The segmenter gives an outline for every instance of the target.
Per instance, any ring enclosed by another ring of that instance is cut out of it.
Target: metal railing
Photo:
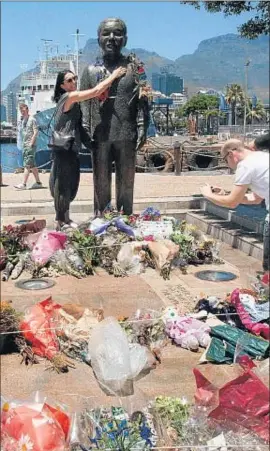
[[[244,133],[244,125],[230,125],[226,126],[219,126],[218,130],[219,134],[229,133],[231,136],[234,135],[243,135]],[[246,125],[245,130],[245,134],[249,133],[253,133],[256,130],[269,130],[269,124],[265,123],[261,124],[252,124]]]

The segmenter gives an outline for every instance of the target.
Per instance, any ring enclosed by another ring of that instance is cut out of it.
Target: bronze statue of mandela
[[[115,81],[107,92],[98,99],[92,99],[81,104],[83,119],[83,126],[92,141],[92,155],[94,190],[94,208],[96,216],[102,214],[111,203],[111,186],[113,163],[115,164],[116,198],[116,206],[118,211],[122,210],[127,215],[132,214],[136,156],[136,151],[142,147],[146,140],[149,121],[149,105],[146,86],[146,78],[143,65],[133,53],[126,57],[120,52],[127,42],[127,31],[125,23],[121,19],[110,18],[102,21],[98,29],[98,42],[102,52],[102,59],[84,69],[81,79],[81,90],[93,87],[116,68],[122,66],[127,68],[126,74],[121,78]]]

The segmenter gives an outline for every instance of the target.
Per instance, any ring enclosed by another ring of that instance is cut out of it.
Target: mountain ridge
[[[245,70],[245,63],[247,59],[251,59],[251,63],[248,70],[248,89],[250,93],[254,93],[264,101],[269,102],[269,42],[267,36],[262,36],[254,40],[249,40],[241,37],[235,34],[229,33],[230,34],[215,36],[200,42],[196,50],[191,54],[185,54],[173,60],[160,55],[154,51],[149,51],[140,47],[136,48],[126,48],[122,51],[126,54],[133,52],[144,62],[147,74],[150,80],[153,72],[160,72],[161,67],[169,66],[169,70],[184,78],[185,85],[189,88],[190,95],[202,88],[211,88],[223,91],[228,83],[238,83],[244,86]],[[81,70],[88,64],[93,63],[100,52],[97,39],[89,37],[82,51],[81,58]],[[18,91],[20,81],[22,74],[10,82],[6,89],[1,94],[3,95],[12,90]],[[29,73],[37,68],[27,71]]]

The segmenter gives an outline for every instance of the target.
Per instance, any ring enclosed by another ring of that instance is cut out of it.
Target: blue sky
[[[27,65],[28,70],[35,66],[35,62],[38,58],[38,48],[41,43],[40,39],[51,39],[59,44],[59,50],[64,50],[68,44],[73,50],[74,44],[74,39],[71,35],[78,27],[81,33],[86,35],[81,40],[81,48],[89,37],[96,37],[97,26],[102,19],[112,16],[121,17],[127,23],[128,31],[128,42],[127,47],[141,47],[151,51],[155,51],[161,55],[173,59],[185,54],[193,53],[201,41],[219,35],[237,32],[237,27],[252,15],[246,14],[224,18],[223,14],[209,14],[203,10],[198,11],[189,5],[184,5],[177,2],[146,2],[142,1],[134,2],[38,2],[1,2],[1,89],[5,88],[10,81],[22,72],[22,65]]]

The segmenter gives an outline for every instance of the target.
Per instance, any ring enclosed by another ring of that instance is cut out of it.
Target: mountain
[[[269,103],[269,41],[267,36],[262,36],[254,40],[245,39],[235,34],[227,34],[202,41],[193,54],[185,55],[178,58],[174,61],[167,58],[141,48],[125,49],[125,53],[134,52],[145,64],[146,71],[150,80],[153,72],[159,72],[161,67],[168,66],[171,71],[184,78],[185,84],[189,89],[190,94],[195,92],[202,88],[212,88],[223,91],[227,84],[232,83],[238,83],[244,86],[245,72],[245,62],[250,59],[251,63],[248,69],[248,87],[250,93],[254,93],[265,102]],[[94,62],[96,58],[100,53],[99,47],[96,39],[89,38],[81,54],[81,61],[82,67]],[[11,90],[18,91],[21,75],[11,82],[2,94],[5,94]]]
[[[267,36],[262,36],[255,40],[244,39],[237,35],[233,34],[229,34],[202,41],[195,52],[191,55],[184,55],[177,59],[174,64],[176,73],[183,76],[187,84],[196,87],[213,88],[221,90],[229,83],[238,83],[244,86],[245,80],[245,62],[250,59],[251,63],[248,69],[248,88],[249,92],[254,92],[265,101],[269,102],[269,40]]]
[[[144,49],[140,48],[134,48],[128,49],[126,48],[122,50],[124,54],[128,54],[132,52],[136,54],[140,60],[144,62],[147,73],[150,78],[153,72],[160,71],[160,68],[166,65],[174,64],[174,61],[168,59],[161,56],[154,52],[150,52]],[[89,39],[86,44],[82,51],[81,58],[81,63],[83,69],[87,64],[95,62],[97,56],[101,55],[97,40],[98,39]]]

